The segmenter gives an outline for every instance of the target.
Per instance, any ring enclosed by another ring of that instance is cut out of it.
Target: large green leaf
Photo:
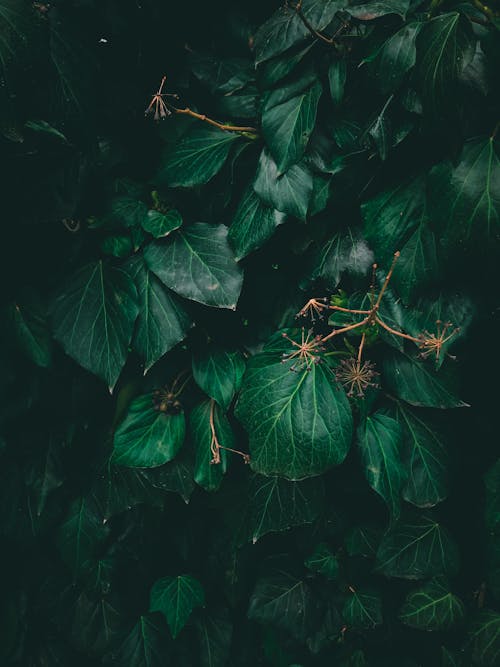
[[[176,209],[172,209],[165,212],[153,209],[148,211],[146,216],[142,221],[142,228],[156,238],[162,238],[179,228],[182,224],[182,219],[181,215]]]
[[[406,579],[419,579],[431,576],[446,575],[454,575],[458,572],[459,556],[457,547],[445,528],[429,517],[421,516],[411,520],[401,520],[387,532],[378,548],[376,567],[377,571],[389,577],[396,577]]]
[[[500,162],[497,145],[493,137],[473,139],[465,143],[456,166],[447,161],[434,167],[429,176],[429,211],[432,218],[445,232],[446,237],[456,242],[485,240],[489,237],[499,239],[500,235]]]
[[[228,238],[230,244],[234,251],[236,260],[240,260],[253,251],[261,247],[273,234],[277,226],[284,223],[286,219],[285,214],[262,203],[251,186],[249,187],[241,199],[229,229]]]
[[[422,26],[417,39],[417,51],[418,73],[421,85],[424,108],[431,115],[437,118],[447,110],[454,103],[456,84],[460,73],[472,53],[469,54],[470,40],[466,24],[456,11],[434,17]]]
[[[294,372],[291,368],[294,360],[277,361],[270,355],[264,352],[250,360],[236,407],[236,414],[249,434],[251,465],[255,471],[267,475],[277,474],[293,480],[320,474],[343,461],[349,449],[352,435],[352,417],[348,400],[343,390],[337,386],[331,370],[320,363]]]
[[[255,181],[253,186],[255,191],[265,204],[304,221],[306,217],[313,192],[313,179],[312,175],[303,162],[291,166],[286,173],[280,176],[275,162],[267,151],[263,150],[261,154]]]
[[[348,626],[357,629],[371,629],[382,624],[383,620],[382,613],[382,602],[380,597],[376,592],[359,590],[349,587],[350,594],[345,603],[342,610],[342,615]]]
[[[324,488],[321,480],[305,480],[298,482],[293,482],[277,477],[267,477],[259,475],[252,475],[247,495],[247,505],[246,528],[249,538],[254,544],[263,536],[271,532],[280,532],[296,526],[312,523],[320,513],[324,494]]]
[[[409,8],[410,0],[374,0],[374,1],[362,4],[355,4],[346,8],[347,11],[354,17],[360,20],[369,21],[390,14],[396,14],[403,18],[404,18]]]
[[[205,599],[203,587],[196,579],[188,575],[179,575],[174,577],[168,576],[157,580],[152,587],[150,594],[150,605],[149,610],[161,612],[166,619],[174,640],[185,625],[195,608],[204,605]]]
[[[500,659],[500,613],[488,609],[481,612],[475,620],[470,631],[469,637],[473,652],[472,656],[474,663],[486,667],[496,667]]]
[[[182,446],[185,436],[185,420],[184,413],[171,414],[155,409],[151,394],[137,397],[132,403],[124,420],[118,427],[114,436],[114,446],[112,460],[114,464],[130,467],[150,468],[160,466],[174,458]]]
[[[407,480],[402,489],[403,498],[414,505],[423,508],[432,507],[446,498],[448,494],[448,453],[439,433],[432,422],[425,421],[418,416],[416,412],[409,409],[399,402],[394,415],[402,427],[402,446],[401,457],[408,473]]]
[[[281,88],[270,93],[265,100],[262,113],[262,131],[268,148],[275,161],[279,174],[285,172],[289,167],[302,159],[310,137],[315,125],[318,104],[322,91],[322,85],[317,81],[308,88],[297,95],[290,97],[286,96],[286,88]]]
[[[184,136],[173,145],[168,145],[164,152],[160,166],[156,176],[156,182],[173,187],[191,187],[207,183],[219,172],[227,158],[234,142],[240,138],[239,134],[221,130],[203,123],[199,123],[192,126]]]
[[[222,609],[217,611],[207,610],[201,617],[196,620],[196,629],[198,636],[200,648],[200,663],[201,667],[222,667],[228,664],[228,660],[231,642],[233,626],[229,616],[226,610]]]
[[[280,571],[273,575],[259,579],[251,596],[248,612],[248,618],[263,624],[277,627],[288,632],[298,639],[304,640],[316,618],[316,602],[311,590],[305,581],[283,571]]]
[[[113,598],[100,596],[89,596],[85,591],[80,594],[76,603],[71,634],[72,642],[77,649],[87,654],[101,654],[112,646],[119,637],[121,632],[124,616],[122,611]]]
[[[57,542],[64,560],[76,576],[83,570],[88,561],[95,555],[99,546],[107,536],[110,528],[101,520],[97,506],[91,497],[81,497],[72,502],[69,508],[65,519],[59,528]]]
[[[346,60],[342,59],[334,59],[330,65],[328,71],[328,76],[330,95],[333,102],[336,106],[341,104],[344,94],[345,82],[346,84],[347,71]]]
[[[401,253],[395,268],[393,279],[395,286],[405,303],[410,302],[416,292],[422,290],[439,275],[439,269],[436,238],[434,233],[426,222],[422,222],[412,234],[401,249]]]
[[[18,344],[30,359],[40,367],[50,367],[52,363],[52,342],[48,325],[46,310],[39,299],[33,294],[28,294],[18,300],[9,307],[9,313]]]
[[[400,503],[401,489],[406,479],[406,471],[401,460],[401,444],[402,434],[400,426],[396,420],[384,414],[378,412],[366,418],[358,433],[358,442],[365,475],[370,485],[385,501],[391,513],[392,517],[397,518],[400,512]]]
[[[384,382],[389,390],[397,396],[413,406],[438,408],[442,409],[464,407],[469,407],[455,395],[453,389],[449,388],[450,381],[449,374],[443,371],[437,372],[429,361],[419,361],[416,356],[392,350],[386,354],[383,363],[383,372]]]
[[[126,360],[128,349],[132,336],[134,323],[139,311],[137,304],[137,291],[131,278],[124,272],[99,262],[85,266],[70,278],[64,288],[59,292],[52,305],[54,334],[69,355],[85,368],[98,375],[107,381],[110,391],[114,387]]]
[[[349,229],[343,234],[336,234],[318,249],[311,261],[313,268],[311,272],[311,279],[322,279],[330,290],[334,290],[338,285],[344,272],[353,277],[360,277],[365,276],[373,263],[374,256],[364,239],[360,238],[353,230]]]
[[[224,410],[228,408],[235,394],[240,388],[245,368],[245,360],[241,352],[234,350],[228,350],[212,344],[193,356],[192,366],[194,379],[199,386],[209,397],[214,399]]]
[[[168,654],[168,648],[165,635],[165,629],[158,619],[149,615],[142,615],[118,648],[114,653],[111,662],[119,667],[164,667]]]
[[[167,242],[155,242],[147,247],[144,254],[147,265],[166,286],[182,296],[206,305],[235,310],[243,282],[243,272],[237,264],[227,241],[228,229],[223,225],[214,225],[198,222],[183,230],[178,230]]]
[[[305,566],[312,571],[323,575],[330,579],[336,579],[339,571],[339,563],[337,557],[332,552],[326,543],[322,543],[316,546],[314,551],[305,561]]]
[[[383,94],[394,92],[403,82],[408,72],[416,63],[416,39],[422,24],[417,22],[407,24],[388,38],[374,54],[365,59],[368,64],[368,71],[375,80],[377,86]]]
[[[145,361],[145,373],[149,370],[152,365],[185,337],[192,324],[191,319],[175,295],[169,291],[147,267],[143,260],[138,255],[127,265],[126,269],[134,279],[139,299],[139,313],[133,339],[133,345]]]
[[[194,479],[196,483],[207,491],[216,491],[219,487],[227,468],[227,453],[226,449],[220,449],[220,463],[213,463],[214,453],[212,449],[215,437],[221,447],[234,449],[235,443],[233,431],[225,414],[213,400],[208,400],[202,402],[192,410],[189,421],[191,438],[195,451]]]
[[[441,580],[437,579],[431,581],[420,588],[409,593],[399,613],[399,618],[404,624],[417,629],[429,631],[446,630],[462,622],[465,616],[465,607],[461,600],[449,590],[448,586]]]

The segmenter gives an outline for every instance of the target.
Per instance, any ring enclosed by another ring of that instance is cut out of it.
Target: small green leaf
[[[183,413],[175,414],[168,414],[155,409],[153,405],[151,394],[138,397],[133,401],[125,418],[115,431],[112,459],[114,464],[128,467],[149,468],[160,466],[174,458],[182,446],[185,436],[185,418]]]
[[[214,436],[222,448],[235,448],[235,441],[233,431],[225,414],[213,400],[208,400],[199,404],[192,410],[189,421],[191,438],[195,451],[194,481],[207,491],[215,491],[219,488],[227,468],[227,450],[219,449],[220,457],[220,463],[212,462],[214,455],[212,449],[215,445]]]
[[[265,204],[299,219],[305,221],[313,192],[313,179],[312,175],[303,162],[291,166],[286,173],[280,176],[276,164],[265,149],[261,154],[255,181],[253,186],[255,191]]]
[[[132,253],[133,247],[132,238],[128,235],[122,234],[124,235],[113,234],[115,235],[107,236],[101,243],[100,245],[102,253],[116,257],[127,257]]]
[[[187,622],[194,608],[205,605],[205,599],[203,587],[196,579],[188,575],[180,575],[175,577],[165,577],[157,580],[152,587],[150,594],[150,606],[149,611],[157,611],[162,613],[166,619],[174,639],[176,638]]]
[[[336,59],[330,65],[328,71],[328,77],[330,93],[331,98],[335,106],[339,106],[343,99],[347,73],[346,61],[343,59]]]
[[[135,197],[127,195],[121,195],[112,199],[111,204],[111,218],[123,224],[127,227],[140,227],[147,218],[148,209],[145,203]]]
[[[101,654],[112,646],[120,635],[124,617],[123,613],[113,598],[100,596],[96,597],[90,596],[84,591],[79,596],[76,602],[75,611],[71,633],[72,642],[78,650],[88,654]]]
[[[46,310],[39,299],[35,294],[28,294],[9,307],[10,317],[19,346],[34,363],[43,368],[49,368],[52,363],[52,343],[48,326]]]
[[[474,663],[486,667],[496,667],[500,660],[500,613],[492,610],[482,610],[473,624],[469,634],[469,640],[472,647],[472,656]]]
[[[336,557],[325,543],[322,543],[317,546],[312,554],[305,561],[305,566],[312,571],[323,575],[330,579],[336,579],[339,571],[339,563]]]
[[[402,432],[397,420],[378,412],[366,418],[358,433],[358,442],[361,453],[361,457],[365,475],[370,485],[385,501],[393,518],[398,518],[400,513],[400,502],[401,488],[405,481],[407,475],[401,460],[401,442]]]
[[[201,617],[196,620],[196,630],[198,635],[200,647],[200,663],[201,667],[221,667],[227,664],[231,645],[233,626],[228,613],[224,608],[215,612],[207,610]]]
[[[172,209],[164,213],[156,210],[149,210],[142,222],[142,228],[156,238],[162,238],[179,228],[182,224],[182,218],[180,213],[176,209]]]
[[[161,624],[158,619],[152,616],[146,615],[142,615],[116,651],[113,658],[112,664],[116,664],[119,667],[162,667],[166,664],[168,653],[167,643],[165,637],[164,620]]]
[[[375,147],[381,159],[385,160],[393,143],[393,136],[391,119],[388,110],[393,98],[392,94],[387,100],[384,105],[367,127],[363,136],[369,136]]]
[[[316,519],[320,512],[324,494],[324,488],[321,480],[305,480],[298,482],[291,482],[278,477],[267,477],[260,475],[252,475],[247,496],[247,527],[248,537],[255,543],[266,534],[273,532],[282,532],[292,527],[311,523]]]
[[[462,622],[465,616],[465,607],[461,600],[449,590],[442,580],[432,580],[421,588],[409,593],[399,613],[399,618],[404,624],[417,629],[428,631],[448,630],[454,626]]]
[[[380,596],[376,593],[371,591],[356,590],[350,587],[350,595],[343,606],[342,615],[348,627],[356,629],[372,629],[382,624],[383,620],[382,615],[382,604]]]
[[[365,558],[375,558],[382,534],[381,530],[375,526],[369,525],[360,525],[352,528],[346,536],[345,547],[348,554],[352,556],[361,556]]]
[[[408,579],[421,579],[432,576],[445,575],[453,576],[457,573],[459,565],[459,556],[457,547],[444,527],[429,517],[421,516],[411,520],[400,520],[383,538],[378,549],[376,567],[377,571],[389,577]]]
[[[82,268],[69,279],[52,304],[54,335],[63,346],[66,352],[85,368],[105,379],[112,390],[125,363],[132,336],[134,323],[138,314],[137,291],[132,280],[124,271],[107,266],[100,261]]]
[[[192,365],[194,378],[199,387],[211,398],[212,398],[224,409],[228,408],[235,394],[240,388],[245,368],[245,361],[241,352],[227,350],[212,344],[205,348],[202,352],[193,355]]]
[[[98,508],[91,497],[81,497],[72,502],[69,508],[65,519],[59,528],[57,540],[58,546],[64,560],[75,575],[79,574],[90,560],[97,552],[99,546],[109,534],[109,527],[100,519]]]
[[[235,310],[243,282],[243,272],[237,264],[227,241],[228,229],[223,225],[213,225],[200,222],[178,231],[165,242],[156,241],[145,249],[144,256],[147,265],[167,287],[188,299],[210,306]]]
[[[407,74],[414,66],[416,62],[416,39],[422,25],[416,22],[407,24],[387,39],[376,53],[365,60],[368,64],[368,70],[382,94],[388,94],[393,92],[401,86]]]
[[[438,277],[439,273],[439,267],[437,253],[437,247],[435,235],[427,223],[423,222],[415,230],[401,249],[400,255],[394,271],[393,280],[397,290],[405,303],[409,303],[417,291],[421,290]]]
[[[224,131],[202,123],[194,123],[185,135],[174,144],[169,146],[165,149],[160,167],[156,176],[155,182],[172,187],[192,187],[205,184],[209,181],[220,171],[228,156],[232,146],[240,137],[238,133]]]
[[[488,530],[500,534],[500,459],[498,459],[494,465],[488,470],[484,477],[486,497],[485,510],[485,519]]]
[[[285,222],[286,214],[263,204],[253,189],[253,187],[249,187],[244,194],[241,199],[230,227],[228,235],[228,240],[235,253],[235,259],[239,261],[253,251],[261,247],[273,234],[276,228]]]

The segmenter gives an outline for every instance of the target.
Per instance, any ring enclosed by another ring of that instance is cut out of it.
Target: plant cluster
[[[141,0],[0,0],[0,161],[3,183],[2,401],[0,414],[2,591],[2,666],[230,667],[495,667],[500,662],[500,467],[498,437],[500,198],[499,125],[500,7],[496,0],[277,0],[263,3]]]

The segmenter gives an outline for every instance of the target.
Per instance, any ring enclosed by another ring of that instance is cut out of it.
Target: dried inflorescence
[[[457,334],[461,330],[457,327],[452,330],[453,324],[449,322],[443,324],[441,320],[436,320],[437,329],[437,333],[429,333],[428,331],[424,331],[419,337],[420,342],[418,346],[422,349],[421,356],[424,358],[434,355],[437,363],[441,355],[443,346]]]
[[[362,361],[355,357],[341,360],[339,365],[335,370],[335,376],[337,380],[347,390],[347,394],[350,398],[354,396],[363,397],[366,389],[379,386],[375,380],[379,374],[375,369],[374,364],[369,360]]]
[[[301,342],[294,341],[287,333],[282,333],[283,337],[293,345],[295,349],[291,352],[282,354],[282,361],[283,363],[289,360],[294,360],[294,363],[290,366],[290,370],[297,372],[304,370],[311,370],[312,366],[320,361],[320,353],[325,349],[322,343],[322,336],[314,335],[311,330],[306,334],[304,328],[301,329]]]
[[[165,414],[173,415],[174,414],[179,414],[182,410],[182,405],[178,399],[176,394],[166,387],[165,387],[153,391],[152,397],[152,401],[154,409]]]

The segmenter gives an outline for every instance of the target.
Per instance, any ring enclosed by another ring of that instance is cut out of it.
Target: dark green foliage
[[[0,155],[3,226],[0,439],[0,543],[2,556],[1,667],[164,667],[496,667],[500,660],[500,463],[498,457],[500,194],[499,139],[500,3],[445,0],[290,0],[286,2],[119,0],[0,0]]]

